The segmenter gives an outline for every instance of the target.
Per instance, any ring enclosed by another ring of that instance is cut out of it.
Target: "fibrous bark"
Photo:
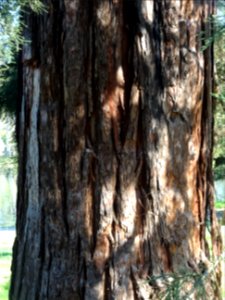
[[[23,81],[19,119],[19,150],[20,156],[17,219],[17,235],[14,248],[13,271],[10,298],[14,300],[55,299],[148,299],[157,295],[156,287],[152,287],[149,281],[150,276],[187,269],[197,271],[201,263],[207,265],[206,228],[207,214],[211,215],[213,246],[213,255],[219,255],[220,243],[213,207],[211,164],[212,142],[212,88],[213,68],[211,47],[203,53],[199,33],[204,30],[210,34],[210,25],[206,22],[213,9],[213,1],[182,0],[120,1],[48,0],[48,12],[36,17],[31,13],[24,18],[26,23],[25,36],[32,41],[23,47],[21,66]]]

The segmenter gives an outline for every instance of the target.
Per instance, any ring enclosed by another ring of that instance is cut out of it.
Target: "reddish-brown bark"
[[[199,33],[206,28],[210,34],[210,24],[204,25],[213,8],[213,0],[109,1],[58,0],[47,2],[48,12],[40,16],[29,14],[26,18],[25,36],[33,42],[24,46],[22,57],[23,89],[19,119],[19,149],[20,155],[17,230],[17,235],[14,248],[13,271],[10,299],[15,300],[49,299],[53,300],[86,299],[157,299],[157,290],[148,282],[149,276],[172,272],[178,272],[183,269],[197,271],[201,263],[207,264],[209,259],[206,244],[206,220],[209,213],[211,217],[214,255],[219,255],[220,243],[213,207],[211,164],[212,142],[212,87],[213,69],[211,48],[203,53]]]

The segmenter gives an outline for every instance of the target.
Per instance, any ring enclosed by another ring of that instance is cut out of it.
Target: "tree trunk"
[[[211,162],[212,158],[212,101],[213,55],[211,47],[203,52],[199,34],[203,29],[209,36],[212,30],[206,21],[213,8],[213,0],[154,1],[88,0],[48,0],[48,13],[37,16],[31,13],[25,17],[25,37],[32,41],[22,48],[22,91],[19,115],[19,152],[20,158],[18,188],[17,229],[12,268],[13,272],[10,295],[10,300],[130,299],[159,299],[158,292],[163,284],[160,280],[151,285],[149,277],[186,270],[197,272],[201,265],[208,266],[209,252],[206,241],[206,222],[210,214],[213,247],[212,253],[216,258],[220,253],[220,241],[213,206]],[[217,289],[212,289],[213,299],[219,298]]]

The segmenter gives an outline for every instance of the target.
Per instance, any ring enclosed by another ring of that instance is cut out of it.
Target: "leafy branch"
[[[25,26],[21,17],[21,13],[26,14],[26,12],[31,10],[38,14],[45,12],[47,8],[41,0],[0,0],[0,115],[4,112],[14,114],[16,109],[17,88],[17,56],[18,52],[23,44],[30,41],[26,41],[23,37],[23,30]]]
[[[216,262],[212,264],[211,268],[208,271],[204,263],[200,268],[200,272],[191,272],[187,270],[184,270],[178,273],[168,273],[156,276],[150,277],[149,283],[154,286],[161,286],[161,291],[159,294],[159,298],[162,300],[189,300],[193,299],[193,295],[195,295],[196,299],[203,299],[201,300],[209,299],[209,292],[207,288],[207,281],[211,281],[212,283],[217,281],[212,279],[215,278],[217,266],[222,262],[220,261],[225,261],[225,252]]]

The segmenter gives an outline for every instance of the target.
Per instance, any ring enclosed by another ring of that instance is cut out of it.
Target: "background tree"
[[[21,100],[19,112],[19,168],[17,218],[17,235],[14,247],[13,270],[10,298],[15,300],[50,299],[142,299],[157,298],[163,280],[148,281],[149,277],[188,270],[196,272],[208,269],[210,253],[206,240],[206,222],[209,215],[211,225],[212,255],[216,258],[220,255],[221,245],[213,205],[211,161],[212,163],[212,126],[213,54],[211,46],[203,52],[198,33],[203,30],[207,36],[211,36],[211,26],[205,21],[213,11],[213,1],[184,0],[140,1],[60,1],[46,1],[49,10],[41,16],[30,13],[25,18],[24,38],[32,42],[23,46],[21,61]],[[219,298],[218,289],[209,279],[208,292],[213,299]],[[214,282],[219,282],[219,271]]]

